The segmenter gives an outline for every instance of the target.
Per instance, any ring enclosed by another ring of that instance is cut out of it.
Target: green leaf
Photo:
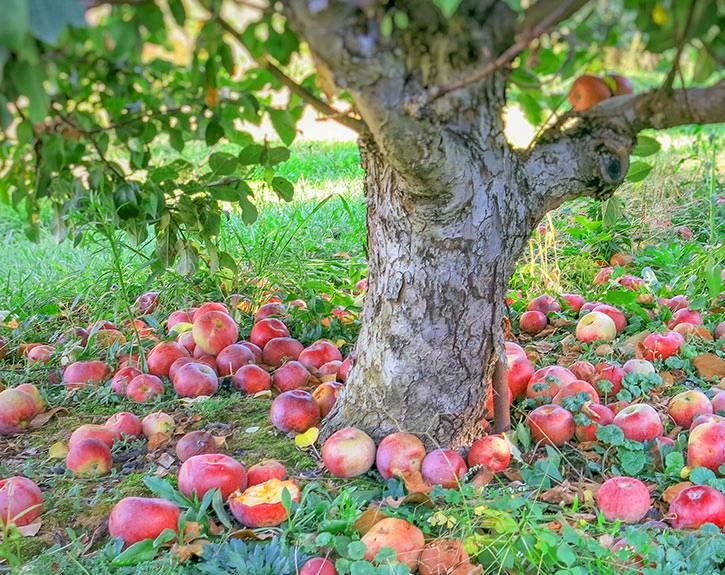
[[[234,155],[222,152],[216,152],[211,155],[209,159],[209,165],[215,175],[222,176],[233,174],[236,169],[239,162],[238,158]]]
[[[2,17],[0,17],[0,46],[4,46],[15,50],[20,48],[23,41],[29,25],[29,6],[27,0],[4,0],[2,7]]]
[[[187,276],[191,276],[197,272],[199,256],[198,252],[192,246],[185,246],[179,253],[175,268],[180,275]]]
[[[29,65],[26,63],[20,63],[13,67],[13,77],[14,83],[19,92],[28,97],[29,103],[29,114],[30,118],[33,123],[41,123],[45,120],[46,114],[50,104],[48,96],[43,86],[43,72],[41,67]]]
[[[602,224],[605,229],[613,228],[622,219],[624,212],[624,204],[617,196],[613,196],[603,203],[602,210],[603,213],[602,218]]]
[[[288,111],[280,109],[269,108],[268,111],[272,124],[283,143],[288,146],[293,142],[296,136],[296,127]]]
[[[273,189],[283,200],[287,201],[291,201],[293,197],[294,193],[294,188],[293,184],[286,179],[280,176],[276,176],[271,180],[271,185]]]
[[[712,485],[717,479],[715,473],[711,470],[707,468],[703,467],[695,467],[691,472],[689,478],[694,484],[699,485]]]
[[[261,144],[252,143],[244,148],[239,154],[238,158],[241,165],[251,165],[260,163],[262,154],[265,148]]]
[[[169,143],[173,149],[180,153],[184,150],[185,144],[182,132],[176,129],[169,129],[168,131]]]
[[[356,561],[350,564],[350,575],[375,575],[376,571],[372,564],[366,561]]]
[[[575,564],[577,560],[577,556],[570,545],[566,543],[560,543],[556,551],[556,558],[567,566],[571,566]]]
[[[635,183],[644,180],[653,168],[653,166],[643,161],[636,161],[631,163],[626,177],[627,181]]]
[[[657,153],[661,148],[660,142],[654,138],[642,135],[638,135],[635,147],[634,148],[631,153],[633,156],[646,157]]]
[[[455,13],[461,3],[462,0],[433,0],[434,2],[439,8],[444,15],[449,19]]]
[[[30,6],[30,29],[35,37],[49,44],[55,44],[64,28],[69,25],[81,27],[86,25],[85,16],[85,4],[80,0],[29,0]]]
[[[347,553],[347,557],[354,560],[358,560],[363,559],[367,549],[366,545],[360,541],[352,541],[348,546]]]
[[[174,19],[179,26],[183,26],[186,18],[186,14],[184,6],[182,0],[169,0],[168,5]]]
[[[615,425],[608,425],[599,427],[596,432],[596,438],[603,443],[614,446],[618,446],[623,444],[625,439],[622,429]]]
[[[205,133],[205,140],[208,146],[212,146],[216,144],[225,134],[224,129],[220,123],[216,118],[212,118],[207,125]]]
[[[16,132],[16,136],[20,144],[25,145],[32,144],[34,137],[32,125],[29,121],[22,121],[18,126]]]
[[[115,567],[130,566],[138,564],[142,562],[154,560],[157,552],[153,539],[147,539],[133,544],[118,555],[111,561],[111,565]]]
[[[153,542],[153,546],[157,549],[162,546],[172,541],[177,538],[177,533],[174,529],[166,528],[159,534]]]

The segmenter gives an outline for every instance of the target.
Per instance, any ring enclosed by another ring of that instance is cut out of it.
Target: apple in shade
[[[170,367],[175,361],[181,357],[190,357],[190,354],[186,348],[177,342],[161,342],[155,346],[147,356],[147,363],[149,373],[158,377],[168,377]]]
[[[561,311],[561,307],[558,301],[553,297],[547,294],[543,294],[530,301],[527,307],[527,311],[539,311],[545,314]]]
[[[323,445],[321,454],[324,465],[332,475],[342,478],[350,478],[360,476],[370,470],[375,460],[376,450],[375,443],[365,432],[353,427],[348,427],[339,430],[328,437]]]
[[[725,390],[720,390],[712,397],[711,402],[714,414],[715,413],[725,412]]]
[[[89,385],[99,385],[105,381],[110,371],[108,365],[102,361],[94,360],[89,361],[80,361],[72,363],[66,367],[63,376],[63,381],[67,389],[72,389]]]
[[[575,331],[576,338],[583,343],[590,343],[596,341],[612,341],[616,336],[617,330],[616,325],[611,317],[601,312],[595,311],[591,311],[579,319]]]
[[[178,533],[178,524],[181,513],[181,509],[173,503],[165,499],[155,498],[127,497],[119,501],[111,511],[108,524],[109,533],[112,537],[121,539],[126,546],[148,539],[156,539],[162,531],[169,529]]]
[[[345,385],[335,381],[328,381],[322,383],[315,388],[312,393],[313,397],[320,407],[320,413],[322,418],[326,417],[330,412],[336,402],[339,393]]]
[[[113,429],[104,425],[86,424],[77,428],[71,435],[67,446],[70,448],[81,441],[88,439],[95,439],[100,441],[110,448],[112,448],[115,441],[121,436]]]
[[[550,400],[558,393],[561,386],[576,380],[575,376],[569,369],[554,365],[543,368],[534,373],[527,386],[526,397],[530,399],[545,400]]]
[[[597,505],[604,516],[609,521],[621,521],[625,523],[636,523],[643,519],[651,507],[651,497],[647,486],[641,481],[635,478],[622,476],[610,478],[601,485],[596,495]]]
[[[458,487],[460,481],[462,481],[468,470],[466,463],[462,456],[455,451],[448,449],[436,449],[427,454],[422,462],[421,469],[423,478],[429,483],[435,485],[440,485],[445,488],[453,489]]]
[[[608,425],[612,423],[614,418],[613,412],[606,406],[596,403],[592,403],[582,408],[582,412],[592,421],[588,424],[577,424],[575,430],[576,438],[580,441],[596,441],[596,433],[599,427]]]
[[[417,566],[419,558],[425,546],[425,539],[421,530],[404,519],[388,517],[376,523],[362,536],[361,541],[367,548],[364,557],[365,561],[372,561],[382,548],[390,548],[395,552],[396,560],[414,570]]]
[[[274,478],[264,482],[247,488],[244,492],[232,495],[228,500],[228,504],[233,515],[242,525],[251,528],[271,527],[279,525],[287,519],[287,512],[282,501],[283,493],[286,489],[292,502],[299,502],[301,493],[296,481],[290,479],[284,481]]]
[[[607,284],[610,280],[611,276],[614,271],[614,267],[608,266],[599,270],[593,279],[593,284],[599,286]]]
[[[217,374],[217,367],[216,356],[211,355],[204,353],[194,354],[193,355],[194,362],[205,365],[213,371],[216,376]]]
[[[102,440],[89,438],[75,442],[70,447],[66,457],[66,466],[72,472],[74,476],[81,478],[95,478],[109,473],[112,467],[112,456],[110,448]]]
[[[318,370],[317,374],[321,379],[333,381],[337,379],[337,375],[342,364],[342,361],[338,360],[333,360],[322,365]]]
[[[671,320],[667,323],[667,327],[670,329],[674,329],[678,324],[687,323],[694,325],[702,325],[703,323],[702,317],[700,313],[694,310],[691,310],[687,308],[682,308],[675,311]]]
[[[395,432],[385,437],[379,444],[376,455],[376,466],[378,471],[385,480],[395,477],[401,477],[421,470],[422,462],[426,455],[426,450],[421,440],[414,435],[404,432]]]
[[[176,373],[173,382],[174,389],[179,396],[184,397],[190,397],[209,396],[214,394],[218,388],[218,379],[216,374],[212,368],[207,365],[195,362],[191,362],[181,367]]]
[[[514,398],[519,398],[526,395],[527,386],[535,371],[533,364],[528,359],[525,355],[520,355],[516,353],[509,354],[508,351],[506,355],[507,363],[506,375],[508,386]]]
[[[126,389],[131,380],[142,373],[137,367],[127,366],[119,369],[114,375],[111,380],[111,387],[112,391],[121,395],[126,395]]]
[[[149,291],[138,296],[134,304],[135,311],[140,315],[146,315],[152,313],[156,308],[158,304],[159,293],[155,291]]]
[[[103,425],[120,437],[125,436],[140,436],[142,433],[142,426],[141,421],[135,414],[128,412],[119,412],[109,417]]]
[[[656,373],[656,370],[654,366],[650,361],[643,359],[630,359],[623,364],[622,368],[625,374],[635,373],[641,375],[647,376]]]
[[[258,364],[262,364],[262,349],[258,346],[248,341],[243,340],[238,342],[240,346],[241,345],[246,347],[252,354],[254,359],[254,363]]]
[[[153,412],[145,416],[142,422],[142,430],[144,435],[148,438],[160,433],[170,435],[173,433],[175,426],[175,422],[171,416],[163,412]]]
[[[649,441],[663,435],[663,426],[659,415],[655,409],[649,405],[640,403],[627,406],[616,414],[612,423],[621,428],[624,434],[625,438],[636,441]]]
[[[668,515],[672,516],[671,523],[674,528],[681,529],[697,529],[707,523],[712,523],[721,529],[725,529],[725,494],[710,486],[702,485],[695,485],[682,490],[670,504]]]
[[[700,424],[691,431],[688,439],[687,456],[687,463],[689,468],[700,467],[706,467],[717,473],[719,469],[725,462],[725,422],[721,421],[709,422]]]
[[[188,310],[178,310],[171,313],[167,319],[166,324],[167,331],[172,331],[176,325],[184,323],[192,324],[193,314]]]
[[[30,396],[33,400],[35,407],[36,414],[41,413],[45,411],[46,405],[44,400],[40,392],[35,385],[28,383],[17,385],[15,389],[24,393]]]
[[[658,359],[666,359],[678,353],[685,340],[682,335],[673,331],[663,333],[650,333],[641,341],[641,351],[644,359],[651,361]]]
[[[185,331],[177,336],[177,342],[186,348],[188,352],[193,354],[196,348],[196,344],[193,337],[193,333],[190,331]],[[190,324],[187,324],[191,327],[194,327]]]
[[[191,323],[193,324],[200,317],[204,314],[212,311],[229,314],[229,311],[225,304],[218,302],[206,302],[201,305],[193,312],[192,317]]]
[[[725,319],[716,326],[714,333],[716,339],[720,339],[724,337],[725,335]]]
[[[143,403],[151,401],[157,397],[163,395],[164,391],[164,385],[161,379],[155,375],[147,374],[141,374],[130,381],[126,389],[126,394],[129,399],[139,403]]]
[[[211,433],[200,430],[189,432],[179,439],[176,445],[175,451],[178,459],[183,462],[192,457],[198,455],[219,453],[219,449],[215,440]]]
[[[249,487],[263,483],[271,479],[276,479],[283,481],[289,477],[286,469],[282,463],[274,459],[266,459],[250,467],[247,475]]]
[[[270,317],[283,317],[287,315],[286,305],[278,302],[271,302],[261,305],[255,314],[255,322],[257,322]]]
[[[308,369],[312,371],[317,370],[323,365],[331,361],[337,360],[342,361],[342,355],[339,349],[330,341],[322,339],[315,342],[306,348],[299,354],[298,361]]]
[[[226,454],[215,453],[194,455],[183,462],[178,473],[178,483],[179,491],[190,499],[195,492],[200,501],[208,490],[219,488],[224,501],[235,491],[244,491],[247,486],[247,473],[245,467],[239,462]]]
[[[288,391],[300,388],[304,386],[309,382],[311,375],[306,367],[298,361],[289,361],[273,372],[272,378],[273,384],[280,392]]]
[[[580,394],[585,394],[592,403],[599,403],[599,395],[592,385],[585,381],[581,380],[577,380],[561,386],[559,391],[553,398],[552,403],[560,405],[567,398],[577,396]]]
[[[574,436],[576,426],[572,415],[569,411],[558,405],[552,404],[541,406],[530,412],[526,419],[526,422],[531,431],[534,441],[558,446],[562,446]]]
[[[705,394],[697,390],[688,390],[680,393],[671,398],[668,407],[668,414],[678,426],[686,428],[690,427],[694,418],[699,415],[707,415],[713,412],[712,404]]]
[[[250,364],[241,367],[234,375],[232,379],[233,385],[239,390],[248,394],[254,394],[271,389],[272,383],[272,378],[268,372],[254,364]]]
[[[493,435],[489,435],[477,439],[471,446],[468,453],[467,459],[468,467],[481,466],[495,473],[505,470],[509,465],[512,455],[509,442],[504,437]]]
[[[318,404],[309,392],[299,389],[282,392],[273,400],[270,411],[271,421],[276,428],[286,433],[291,432],[302,433],[319,424],[320,420],[320,410]]]
[[[594,307],[592,311],[602,313],[611,318],[615,324],[617,332],[620,333],[625,329],[627,322],[625,315],[620,310],[613,306],[606,304],[600,304]]]
[[[231,316],[222,311],[211,310],[196,316],[193,323],[192,332],[196,347],[211,355],[218,355],[222,350],[236,342],[239,334],[238,325]]]
[[[11,388],[0,392],[0,435],[11,435],[24,432],[28,427],[31,421],[36,414],[36,406],[32,397],[28,394],[15,388]]]
[[[222,350],[216,357],[216,368],[218,373],[221,377],[232,376],[240,367],[254,362],[254,356],[248,347],[237,343],[233,343]]]
[[[19,527],[33,523],[43,512],[43,496],[39,487],[31,480],[22,476],[15,476],[0,480],[0,526],[12,524]]]
[[[579,294],[565,293],[561,295],[561,299],[565,302],[565,306],[575,312],[579,312],[579,311],[585,302],[585,298]]]
[[[697,325],[685,322],[677,324],[673,330],[683,336],[691,336],[701,338],[708,341],[712,341],[713,339],[712,335],[706,326],[702,325]]]
[[[337,376],[338,380],[342,382],[346,382],[348,377],[349,372],[352,367],[354,363],[354,357],[352,353],[344,359],[339,368]]]
[[[46,364],[50,361],[51,357],[55,350],[52,346],[46,345],[39,345],[35,346],[27,352],[27,360],[29,364],[33,364],[38,363]]]
[[[281,320],[274,318],[266,318],[256,323],[252,328],[249,339],[255,345],[262,349],[271,340],[275,338],[286,337],[290,336],[288,328]]]
[[[293,360],[297,360],[304,347],[302,343],[295,339],[290,337],[275,338],[267,342],[262,352],[262,360],[264,364],[273,367],[278,367],[287,361]]]
[[[694,418],[690,427],[690,431],[694,430],[698,426],[706,423],[725,422],[725,417],[715,414],[707,414],[705,415],[699,415]]]
[[[174,363],[170,366],[168,378],[173,382],[179,369],[185,365],[199,361],[191,357],[181,357],[174,361]]]
[[[602,362],[596,365],[595,387],[608,399],[614,398],[621,391],[623,384],[623,380],[626,375],[625,371],[621,368],[615,365],[606,362]]]
[[[519,319],[519,326],[522,331],[528,334],[533,335],[537,334],[544,330],[548,322],[547,315],[540,311],[534,310],[532,311],[527,311],[522,314]]]
[[[335,565],[328,559],[320,557],[316,557],[308,560],[303,566],[298,575],[338,575]]]

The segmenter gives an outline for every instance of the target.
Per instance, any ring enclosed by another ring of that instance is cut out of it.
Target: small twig
[[[685,25],[681,35],[678,41],[677,49],[672,66],[663,84],[662,89],[663,92],[671,92],[676,77],[680,67],[680,62],[683,51],[686,44],[687,35],[691,26],[694,14],[694,9],[697,3],[697,0],[692,0],[690,4]]]
[[[510,62],[526,49],[536,39],[548,32],[552,26],[558,23],[568,14],[570,9],[579,0],[566,0],[547,16],[529,30],[524,31],[518,38],[515,43],[508,48],[495,59],[489,62],[483,67],[473,71],[464,78],[446,85],[432,87],[428,92],[428,103],[434,101],[447,94],[464,88],[485,78]],[[587,2],[578,2],[583,5]]]

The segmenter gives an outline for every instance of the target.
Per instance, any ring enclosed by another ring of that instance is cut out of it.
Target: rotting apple
[[[421,470],[422,462],[426,455],[426,450],[421,440],[415,435],[404,432],[395,432],[385,437],[378,446],[376,456],[376,466],[383,479],[387,480],[393,477],[401,477]]]
[[[416,568],[420,556],[425,546],[425,539],[421,530],[404,519],[391,517],[387,517],[376,523],[362,536],[361,541],[366,547],[364,559],[372,562],[382,548],[391,548],[395,553],[397,561],[406,565],[412,570]]]
[[[712,523],[721,529],[725,529],[725,495],[718,490],[708,485],[695,485],[683,489],[670,504],[669,509],[672,526],[677,529],[697,529],[707,523]]]
[[[244,526],[250,528],[272,527],[277,526],[284,522],[288,517],[283,501],[283,493],[286,489],[291,501],[299,503],[301,492],[295,480],[281,480],[275,478],[247,488],[244,492],[232,494],[228,500],[228,504],[233,515]]]

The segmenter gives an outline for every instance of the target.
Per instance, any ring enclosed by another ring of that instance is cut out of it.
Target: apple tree
[[[181,273],[192,273],[201,261],[212,269],[234,267],[234,258],[216,246],[224,207],[230,203],[251,223],[257,215],[249,179],[260,175],[282,199],[290,199],[294,186],[274,171],[288,156],[304,106],[357,131],[365,175],[368,227],[369,279],[354,367],[344,394],[327,421],[327,431],[352,424],[378,437],[399,428],[427,435],[433,441],[456,446],[476,434],[490,381],[501,390],[503,296],[517,260],[534,226],[548,212],[570,199],[585,196],[607,199],[627,177],[630,156],[643,130],[725,121],[725,83],[716,77],[723,60],[722,14],[707,0],[218,0],[5,0],[0,27],[0,200],[24,208],[29,236],[37,235],[40,208],[50,206],[55,235],[78,240],[106,217],[136,245],[154,241],[158,270],[174,264]],[[636,35],[665,68],[665,82],[636,94],[612,97],[582,112],[567,111],[565,88],[579,73],[602,70],[605,47],[626,45]],[[536,140],[525,150],[513,148],[504,135],[503,110],[515,101],[540,129]],[[255,142],[243,124],[256,124],[268,116],[283,145]],[[290,71],[300,52],[311,57],[316,73],[295,78]],[[204,142],[210,151],[200,166],[184,157],[183,150]],[[286,95],[285,106],[269,96],[278,91]],[[497,417],[504,414],[505,401],[497,401]],[[638,161],[638,176],[647,169]]]

